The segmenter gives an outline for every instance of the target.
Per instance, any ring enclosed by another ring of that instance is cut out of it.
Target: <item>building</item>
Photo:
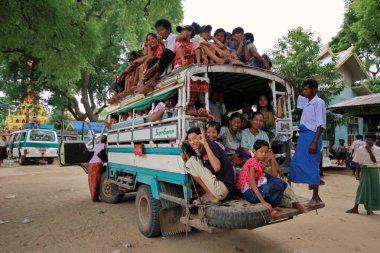
[[[321,62],[326,64],[332,62],[334,58],[336,61],[336,68],[342,73],[343,79],[338,81],[344,82],[345,86],[341,93],[335,97],[330,103],[330,105],[336,105],[350,99],[360,96],[370,95],[373,93],[363,81],[370,79],[370,75],[365,69],[364,65],[358,57],[353,51],[353,46],[344,51],[334,54],[327,45],[320,53],[318,58]],[[346,143],[350,144],[354,139],[357,134],[363,134],[365,131],[364,117],[360,114],[354,114],[345,113],[343,117],[348,117],[348,124],[337,126],[334,132],[334,136],[329,136],[328,135],[329,140],[332,137],[335,139],[335,143],[338,143],[338,139],[344,139]]]
[[[367,95],[355,97],[332,105],[327,108],[335,113],[339,113],[345,115],[349,115],[354,118],[359,118],[363,120],[363,128],[360,134],[367,135],[372,135],[380,133],[380,94],[370,94],[372,95]]]
[[[18,130],[22,129],[24,124],[30,123],[33,125],[38,126],[41,124],[46,124],[49,122],[49,118],[43,105],[38,101],[36,101],[36,97],[30,92],[25,98],[23,102],[19,105],[14,113],[9,112],[7,117],[5,121],[4,128],[2,131],[1,135],[9,136],[10,133]]]

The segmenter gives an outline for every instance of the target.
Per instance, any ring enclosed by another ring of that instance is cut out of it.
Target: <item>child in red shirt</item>
[[[199,43],[195,42],[191,42],[190,39],[194,36],[194,32],[192,27],[187,25],[182,27],[178,25],[176,30],[181,34],[177,37],[177,39],[175,52],[176,54],[175,59],[173,64],[174,68],[176,68],[194,64],[194,55],[197,63],[200,63],[200,47]]]
[[[265,167],[263,163],[268,160],[269,144],[263,140],[257,140],[254,145],[254,158],[249,159],[242,168],[239,175],[236,186],[242,192],[244,199],[252,203],[260,203],[267,207],[270,210],[272,218],[278,217],[279,214],[275,211],[278,211],[277,207],[283,197],[283,193],[287,186],[286,183],[277,177],[277,171],[265,171]],[[264,171],[273,177],[267,179],[264,175]],[[270,160],[272,167],[275,167],[275,160]]]

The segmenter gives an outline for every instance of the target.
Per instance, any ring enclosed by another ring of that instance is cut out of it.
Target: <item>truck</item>
[[[107,144],[108,161],[103,168],[100,186],[100,198],[105,202],[115,204],[123,200],[125,193],[136,193],[135,207],[137,215],[137,222],[140,232],[147,237],[189,232],[193,228],[209,232],[213,232],[231,229],[252,229],[289,220],[301,213],[295,208],[282,208],[279,218],[271,219],[269,210],[261,204],[251,204],[238,195],[230,197],[220,203],[195,206],[193,200],[199,198],[199,193],[192,178],[186,171],[181,156],[187,130],[192,127],[204,128],[207,118],[187,115],[185,109],[189,102],[191,92],[196,92],[204,104],[205,108],[209,109],[209,94],[213,89],[223,93],[226,106],[232,111],[239,109],[242,101],[257,102],[259,94],[265,94],[272,98],[272,103],[276,105],[280,96],[285,97],[282,101],[283,118],[276,117],[272,132],[273,136],[271,145],[282,171],[288,173],[291,156],[291,140],[293,132],[292,113],[295,105],[293,90],[286,79],[272,72],[252,67],[212,64],[207,65],[193,65],[177,69],[162,77],[153,91],[147,94],[131,95],[108,107],[108,117],[119,117],[119,122],[114,124],[108,129]],[[80,141],[62,141],[58,150],[61,166],[79,165],[86,171],[88,161],[93,153]],[[178,102],[171,117],[165,117],[155,122],[150,121],[150,116],[142,116],[136,112],[154,108],[157,103],[174,96]],[[121,122],[121,114],[133,111],[133,118]],[[325,207],[323,203],[307,207],[309,211]],[[307,202],[307,199],[299,198],[300,202]],[[277,106],[274,106],[274,115],[276,115]]]

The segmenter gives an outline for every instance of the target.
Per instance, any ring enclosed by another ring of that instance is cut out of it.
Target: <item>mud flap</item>
[[[186,213],[183,207],[179,205],[175,205],[177,206],[170,207],[163,209],[160,210],[159,216],[160,220],[161,232],[163,236],[176,234],[188,232],[191,230],[190,226],[186,226],[186,225],[180,222],[180,218],[186,215]]]

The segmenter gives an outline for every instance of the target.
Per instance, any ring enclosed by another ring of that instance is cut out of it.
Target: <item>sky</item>
[[[311,28],[315,35],[321,37],[323,44],[327,44],[338,32],[343,22],[344,14],[344,0],[234,0],[230,1],[206,0],[183,0],[184,14],[184,20],[183,24],[190,24],[195,21],[201,25],[211,24],[213,28],[212,34],[218,28],[223,28],[227,31],[232,32],[233,28],[240,26],[244,28],[245,32],[253,32],[255,39],[255,44],[259,52],[263,53],[269,51],[275,45],[279,38],[286,35],[288,30],[300,26],[307,28]]]

